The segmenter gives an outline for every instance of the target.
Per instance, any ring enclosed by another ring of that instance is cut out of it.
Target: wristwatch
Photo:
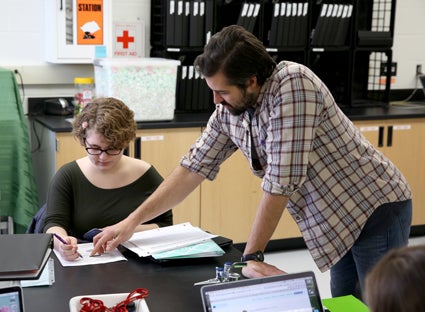
[[[254,253],[244,255],[241,257],[241,261],[243,262],[253,260],[253,261],[262,262],[264,261],[264,256],[263,252],[259,250],[260,251],[258,251]]]

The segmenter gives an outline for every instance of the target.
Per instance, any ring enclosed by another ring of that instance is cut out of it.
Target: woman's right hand
[[[73,261],[79,258],[80,256],[79,252],[78,251],[77,238],[76,238],[72,236],[61,236],[61,237],[66,243],[66,244],[60,241],[55,237],[55,249],[58,251],[62,258],[68,261]]]

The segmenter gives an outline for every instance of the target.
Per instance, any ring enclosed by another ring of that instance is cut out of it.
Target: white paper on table
[[[114,249],[113,251],[109,251],[101,255],[91,256],[89,255],[93,249],[93,243],[83,243],[78,245],[78,252],[83,256],[76,259],[77,260],[70,261],[63,259],[59,252],[54,249],[55,254],[63,266],[78,266],[98,264],[114,262],[121,261],[128,261],[121,253],[118,249]]]
[[[125,247],[136,253],[141,257],[151,256],[151,255],[199,243],[217,236],[206,232],[197,227],[192,226],[189,222],[179,224],[135,233],[130,239],[122,244]]]

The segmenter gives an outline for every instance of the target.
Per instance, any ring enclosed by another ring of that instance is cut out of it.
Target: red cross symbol
[[[128,50],[129,42],[134,42],[134,37],[129,36],[128,31],[129,30],[124,30],[123,32],[123,36],[121,36],[117,37],[117,41],[123,43],[123,48]]]

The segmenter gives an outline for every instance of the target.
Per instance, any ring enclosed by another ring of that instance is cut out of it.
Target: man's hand
[[[281,270],[275,266],[268,264],[264,262],[251,261],[247,261],[247,266],[242,269],[242,274],[246,277],[250,278],[254,278],[268,276],[284,274],[286,274],[286,272]]]
[[[137,225],[133,225],[130,219],[127,218],[114,225],[103,228],[102,231],[93,238],[94,247],[90,255],[93,256],[98,254],[102,254],[108,251],[113,250],[118,247],[119,244],[130,239],[134,232],[134,230]]]

